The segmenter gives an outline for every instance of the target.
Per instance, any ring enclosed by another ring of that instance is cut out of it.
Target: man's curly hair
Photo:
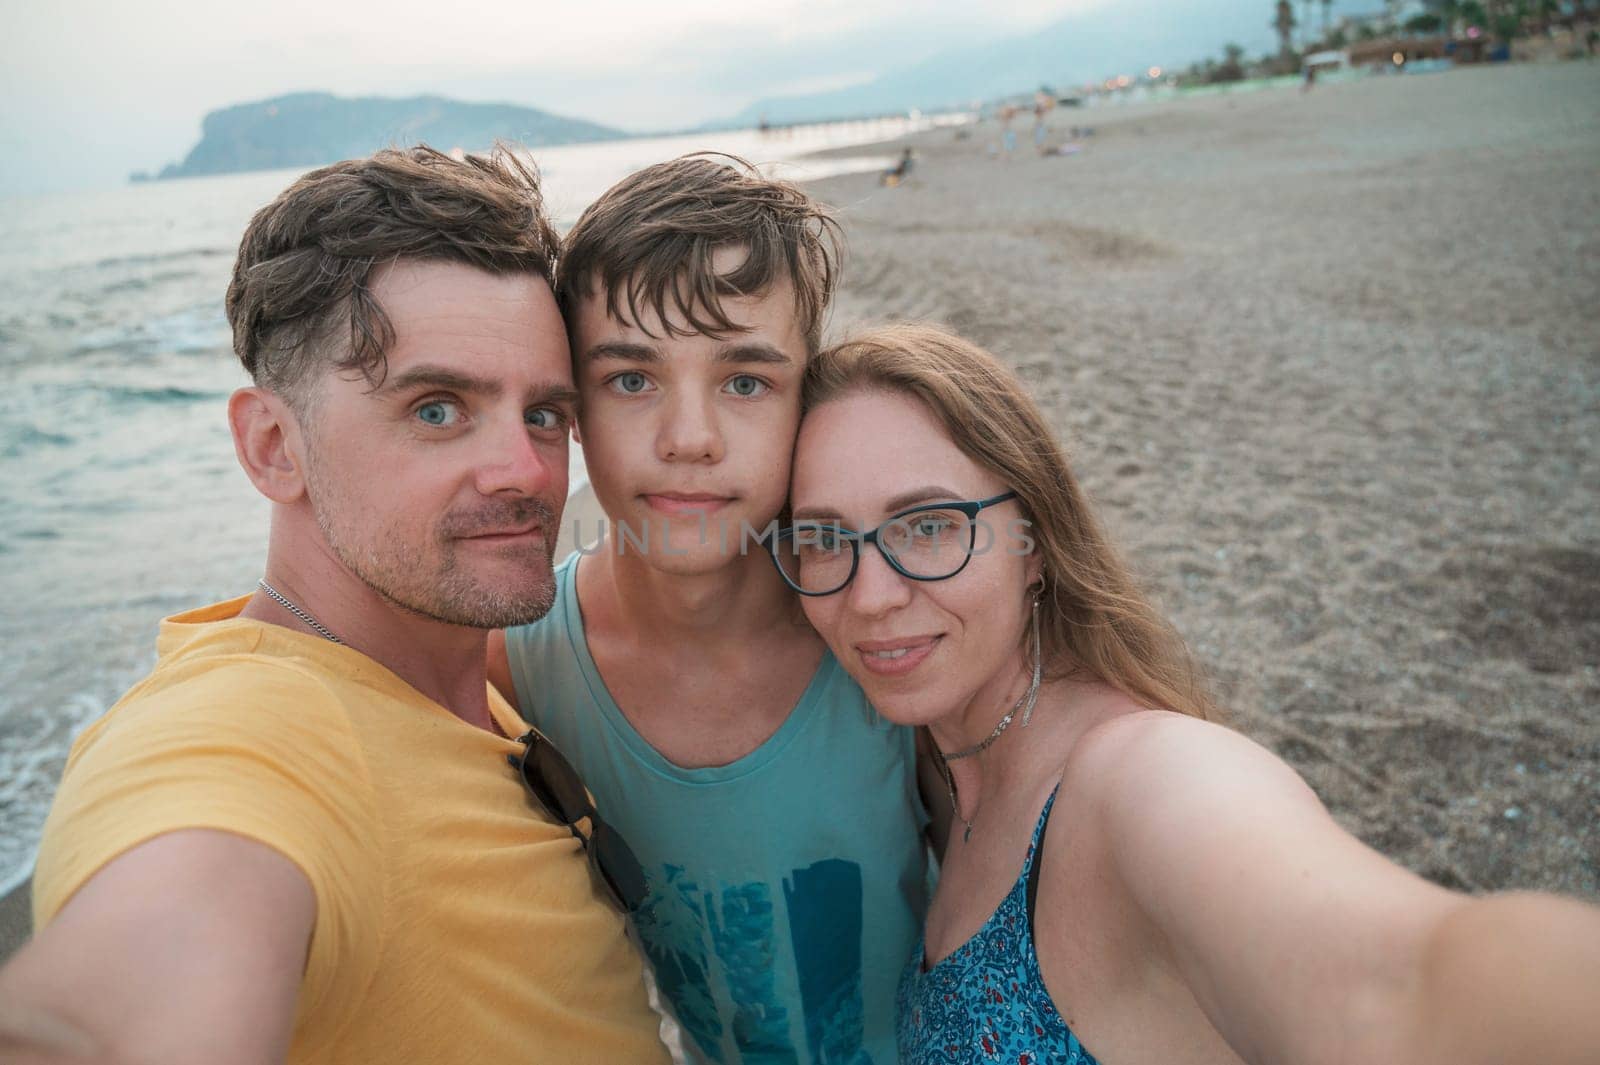
[[[394,340],[392,324],[370,289],[373,269],[400,259],[465,263],[498,275],[527,272],[553,284],[559,238],[546,215],[536,169],[502,146],[488,155],[458,160],[425,145],[337,163],[305,174],[252,218],[243,236],[225,301],[236,353],[253,380],[298,405],[307,398],[314,368],[358,369],[376,386],[386,376],[386,352]]]

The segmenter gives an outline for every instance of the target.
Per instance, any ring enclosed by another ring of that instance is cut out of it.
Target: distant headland
[[[424,142],[443,149],[483,150],[500,139],[530,147],[613,139],[626,136],[622,131],[590,122],[514,105],[461,102],[437,96],[344,98],[321,92],[304,92],[232,106],[207,113],[202,124],[202,138],[181,163],[170,164],[154,175],[141,171],[129,175],[134,182],[258,170],[311,167],[366,154],[386,146]]]

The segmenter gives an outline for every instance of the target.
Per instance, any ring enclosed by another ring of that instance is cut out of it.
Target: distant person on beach
[[[880,184],[889,187],[895,187],[902,183],[909,175],[913,167],[913,153],[911,147],[905,147],[895,166],[884,171],[880,177]]]
[[[1009,158],[1015,150],[1016,144],[1016,133],[1013,126],[1018,110],[1016,106],[1008,103],[1001,108],[999,114],[1002,130],[1001,146],[1004,155]]]
[[[1054,105],[1054,97],[1043,88],[1034,94],[1033,111],[1033,123],[1032,132],[1035,149],[1043,152],[1048,129],[1048,116]]]
[[[1287,764],[1221,724],[1176,634],[1143,595],[1106,537],[1027,388],[989,354],[939,329],[899,324],[820,353],[807,370],[806,409],[794,460],[791,522],[771,542],[778,568],[802,596],[806,615],[887,720],[931,730],[953,819],[923,936],[903,972],[898,1004],[900,1062],[910,1065],[993,1062],[1178,1062],[1593,1063],[1600,1038],[1600,910],[1562,897],[1528,893],[1468,898],[1403,871],[1344,832]]]
[[[265,573],[254,593],[164,620],[154,669],[75,742],[43,836],[33,885],[37,935],[0,974],[0,1060],[188,1063],[347,1062],[667,1062],[622,912],[639,885],[620,841],[592,812],[580,781],[535,733],[487,685],[486,631],[543,616],[554,594],[550,556],[566,494],[569,427],[576,405],[566,338],[551,286],[557,246],[534,172],[505,154],[460,162],[422,147],[333,165],[303,176],[250,222],[225,300],[236,351],[255,384],[234,393],[226,407],[239,463],[272,508]]]
[[[490,676],[528,719],[570,754],[604,812],[634,845],[645,871],[647,894],[633,922],[691,1061],[895,1061],[895,985],[925,911],[927,868],[914,733],[881,718],[802,616],[795,597],[772,567],[760,538],[784,508],[806,364],[816,351],[839,266],[839,229],[824,206],[732,157],[695,155],[651,166],[617,184],[587,209],[568,236],[559,286],[581,399],[578,432],[595,496],[607,518],[604,531],[575,529],[579,549],[556,568],[555,606],[547,617],[490,641]]]

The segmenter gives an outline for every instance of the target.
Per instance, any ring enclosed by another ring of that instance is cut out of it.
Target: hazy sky
[[[983,11],[975,0],[890,3],[883,0],[770,0],[742,5],[723,0],[601,0],[561,4],[527,0],[409,4],[399,0],[294,0],[202,3],[191,0],[0,0],[0,147],[7,162],[0,174],[0,195],[119,183],[134,169],[154,170],[183,156],[198,139],[200,118],[214,108],[293,91],[321,89],[347,95],[438,93],[464,99],[506,101],[640,131],[686,127],[735,113],[758,97],[839,88],[959,45],[1006,36],[1117,0],[1021,0]],[[1238,0],[1241,12],[1260,13],[1260,39],[1241,41],[1254,50],[1270,39],[1268,0]],[[1187,0],[1171,0],[1174,18],[1182,17]],[[1203,41],[1195,53],[1215,51],[1220,41]],[[1151,59],[1184,62],[1194,55]]]

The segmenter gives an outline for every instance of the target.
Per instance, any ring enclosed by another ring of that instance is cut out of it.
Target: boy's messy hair
[[[670,335],[702,334],[719,337],[739,331],[720,305],[722,297],[756,295],[787,278],[794,287],[797,313],[811,354],[818,350],[826,312],[836,284],[843,244],[840,228],[829,209],[790,183],[766,178],[751,164],[734,156],[700,152],[651,166],[618,183],[586,210],[565,241],[556,292],[570,327],[578,301],[593,295],[596,281],[604,288],[607,315],[642,327],[640,310],[648,307]],[[713,253],[728,246],[746,248],[748,253],[733,270],[719,274],[713,268]]]

